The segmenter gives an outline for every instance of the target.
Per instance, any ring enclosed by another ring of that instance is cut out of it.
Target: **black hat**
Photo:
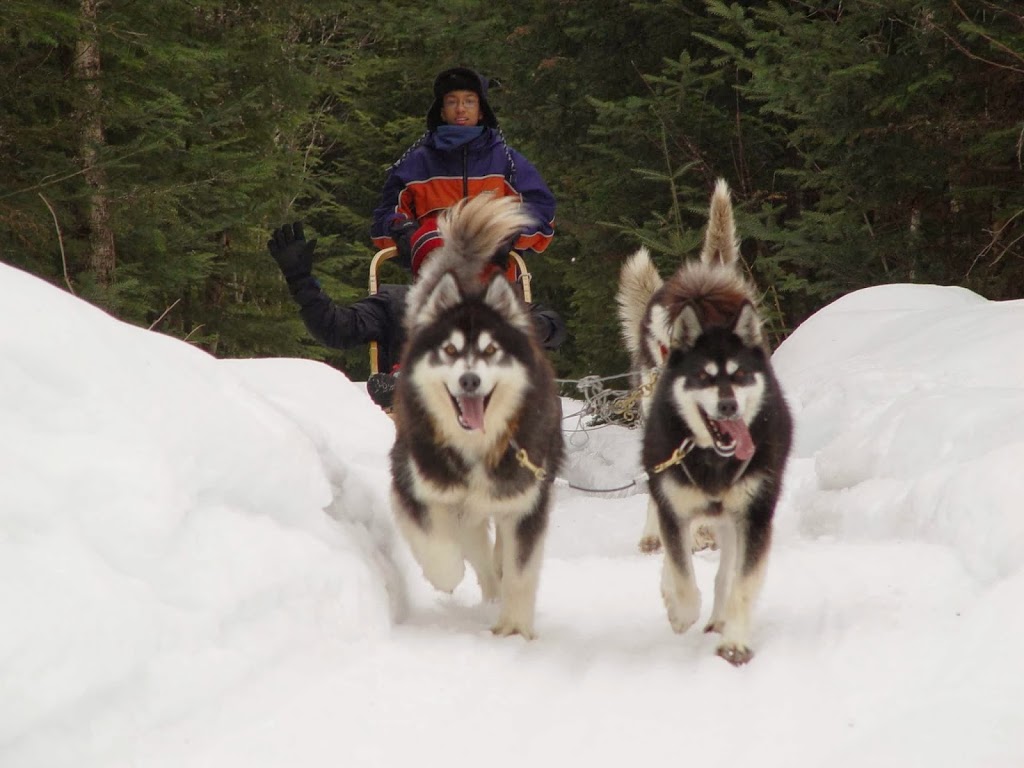
[[[490,81],[469,68],[458,67],[442,71],[435,79],[433,86],[434,100],[427,113],[427,126],[430,131],[442,124],[441,113],[444,95],[456,90],[466,90],[474,92],[479,96],[483,124],[491,128],[498,128],[498,123],[487,99],[487,92]]]

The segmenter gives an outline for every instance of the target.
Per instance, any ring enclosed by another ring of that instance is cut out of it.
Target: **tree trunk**
[[[99,0],[81,0],[80,8],[82,24],[81,36],[77,42],[74,69],[76,78],[83,83],[84,94],[80,116],[82,129],[81,140],[81,155],[85,179],[91,190],[88,217],[88,227],[90,246],[90,266],[101,286],[109,286],[112,280],[116,259],[113,233],[111,229],[106,174],[98,162],[100,151],[105,142],[102,112],[101,66],[97,22]]]

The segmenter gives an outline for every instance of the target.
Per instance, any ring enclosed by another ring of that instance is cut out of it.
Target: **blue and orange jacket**
[[[555,198],[536,169],[522,154],[507,146],[500,131],[486,127],[480,136],[454,150],[442,151],[434,143],[435,133],[431,131],[390,169],[382,193],[381,204],[374,210],[371,237],[378,250],[395,245],[388,231],[397,215],[420,222],[435,217],[460,199],[490,190],[499,196],[516,196],[528,207],[536,222],[535,229],[522,233],[513,246],[518,251],[530,250],[540,252],[546,249],[553,235]]]

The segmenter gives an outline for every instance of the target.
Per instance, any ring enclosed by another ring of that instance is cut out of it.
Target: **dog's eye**
[[[489,343],[481,352],[481,356],[487,358],[493,356],[497,352],[497,348],[493,343]]]
[[[458,354],[458,350],[453,343],[448,343],[443,349],[444,353],[449,356],[454,357]]]
[[[705,386],[712,384],[712,377],[708,372],[704,371],[699,371],[695,376],[696,381],[698,385]]]
[[[732,379],[736,384],[743,385],[752,383],[754,376],[752,372],[746,369],[740,368],[733,373]]]

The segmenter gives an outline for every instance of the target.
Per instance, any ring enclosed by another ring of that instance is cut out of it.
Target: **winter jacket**
[[[389,372],[399,363],[402,345],[405,339],[403,323],[407,285],[381,285],[377,293],[355,302],[347,307],[335,303],[321,288],[315,278],[309,277],[289,282],[289,286],[294,299],[300,306],[300,315],[307,329],[316,340],[326,346],[338,349],[348,349],[374,341],[378,343],[378,371]],[[529,309],[543,347],[554,350],[565,340],[566,332],[563,320],[557,313],[538,304],[530,304]]]
[[[518,196],[534,216],[536,227],[522,233],[513,246],[517,251],[531,250],[540,252],[547,248],[553,234],[555,199],[537,170],[523,155],[507,146],[499,129],[485,128],[479,137],[453,150],[443,151],[437,147],[435,131],[429,132],[390,169],[382,192],[381,203],[374,211],[371,236],[376,247],[381,249],[395,245],[390,235],[390,227],[397,216],[419,221],[435,217],[460,199],[492,190],[497,196]]]

